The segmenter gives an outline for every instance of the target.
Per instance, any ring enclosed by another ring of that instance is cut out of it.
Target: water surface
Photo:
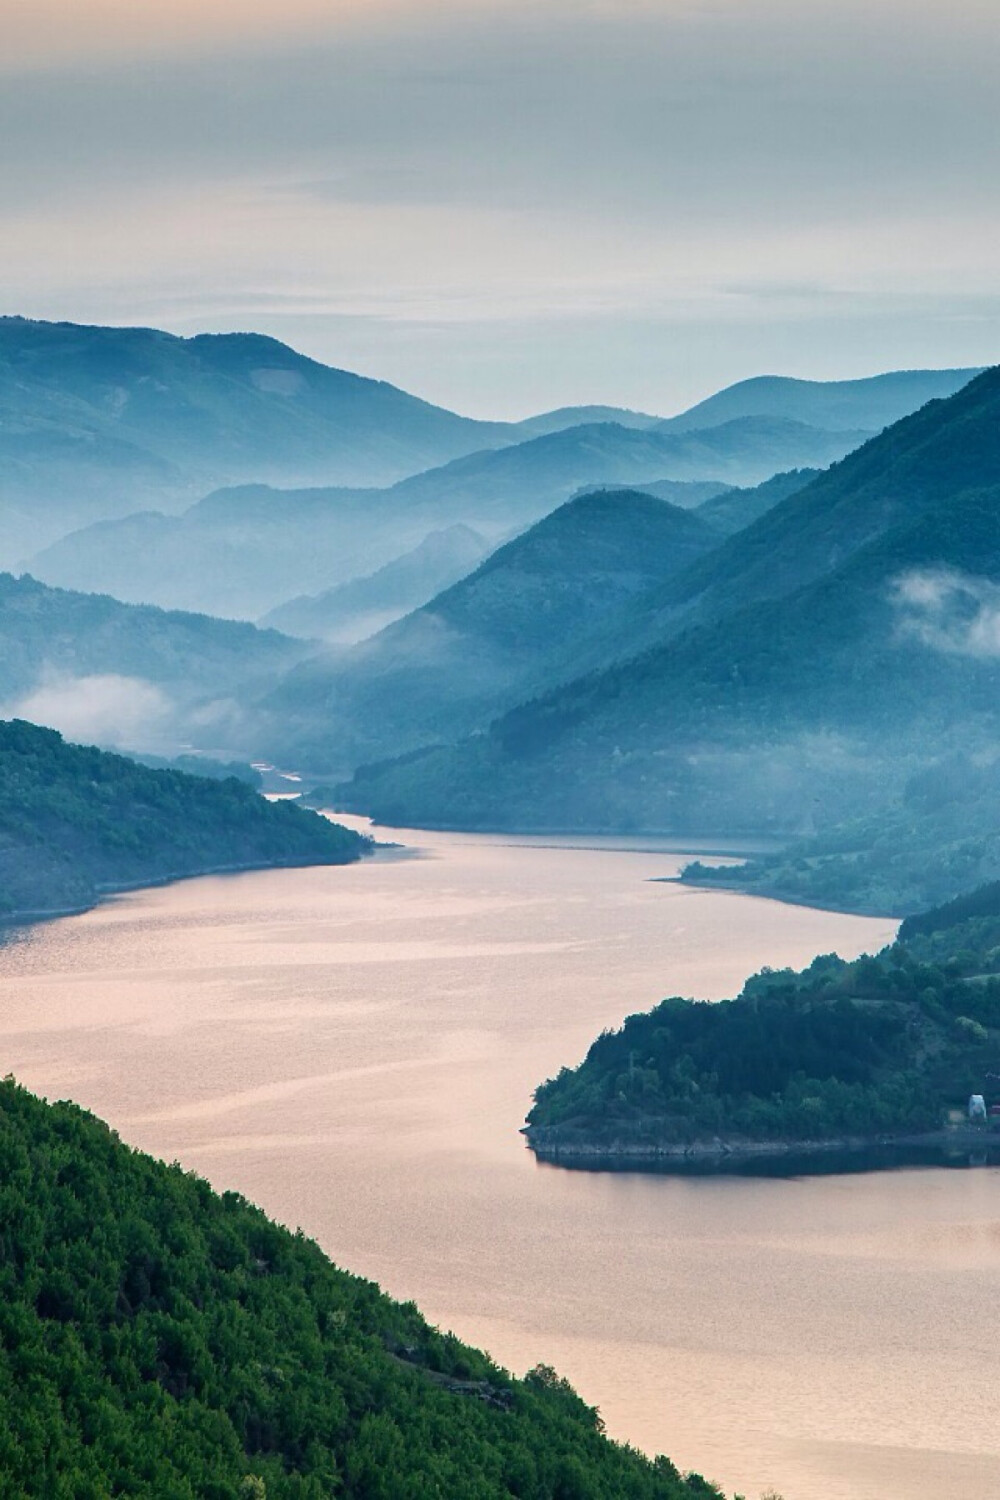
[[[670,993],[723,997],[760,964],[801,964],[825,950],[851,957],[890,938],[893,924],[653,882],[679,867],[670,853],[455,835],[399,834],[425,854],[346,867],[203,879],[118,898],[94,912],[47,925],[0,952],[1,1067],[48,1097],[73,1097],[111,1121],[126,1139],[245,1192],[275,1216],[316,1236],[338,1263],[370,1276],[519,1372],[541,1359],[556,1364],[604,1414],[611,1432],[752,1495],[772,1484],[791,1500],[994,1500],[1000,1478],[995,1407],[1000,1386],[1000,1177],[993,1171],[928,1170],[784,1180],[570,1172],[536,1164],[517,1135],[535,1083],[581,1056],[597,1032]]]

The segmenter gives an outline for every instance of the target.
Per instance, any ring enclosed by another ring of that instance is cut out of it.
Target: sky
[[[0,0],[0,287],[3,312],[88,322],[156,325],[179,333],[248,329],[267,332],[328,363],[383,378],[470,415],[509,417],[586,400],[669,414],[729,382],[762,372],[842,379],[901,367],[975,365],[1000,361],[1000,29],[995,0],[476,0]]]

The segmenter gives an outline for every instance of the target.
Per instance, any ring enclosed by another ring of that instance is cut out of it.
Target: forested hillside
[[[623,603],[715,545],[718,537],[699,516],[637,491],[602,490],[572,500],[492,554],[478,568],[420,608],[347,653],[302,663],[261,704],[274,716],[266,753],[300,765],[336,768],[466,733],[523,695],[534,684],[574,675],[574,644]]]
[[[300,662],[314,647],[273,630],[259,630],[250,624],[206,615],[124,604],[112,597],[52,588],[27,575],[0,574],[0,703],[8,702],[47,681],[111,674],[159,684],[185,702],[252,689]]]
[[[200,1179],[126,1148],[104,1124],[69,1104],[44,1105],[8,1079],[0,1092],[0,1493],[25,1500],[103,1500],[112,1495],[167,1500],[423,1500],[682,1500],[719,1493],[695,1476],[685,1482],[666,1458],[652,1461],[605,1438],[598,1414],[545,1366],[517,1381],[478,1351],[428,1326],[413,1305],[391,1302],[375,1285],[333,1267],[315,1244],[276,1225],[234,1192],[218,1196]]]
[[[670,998],[647,1014],[628,1017],[620,1030],[599,1037],[581,1064],[540,1086],[528,1122],[528,1141],[544,1156],[572,1158],[667,1155],[693,1148],[719,1151],[825,1142],[868,1143],[940,1133],[964,1114],[971,1093],[999,1099],[997,1066],[1000,1028],[1000,885],[993,885],[903,925],[896,944],[852,963],[824,954],[802,972],[764,970],[748,981],[737,999],[717,1003]]]
[[[362,857],[370,843],[355,833],[287,803],[269,803],[242,779],[218,781],[171,770],[152,770],[124,757],[65,743],[59,734],[21,721],[0,721],[0,916],[38,914],[93,905],[103,890],[199,874],[213,869],[347,863]]]
[[[637,828],[704,834],[823,832],[846,819],[881,815],[898,804],[907,784],[942,759],[963,751],[988,765],[995,757],[1000,660],[994,647],[995,591],[1000,585],[1000,372],[990,371],[952,398],[908,418],[684,570],[607,618],[596,640],[621,659],[508,711],[480,736],[409,762],[363,769],[339,793],[341,804],[389,821],[467,826]],[[690,600],[692,613],[661,624],[666,598]],[[661,619],[660,638],[630,657],[623,645],[655,627]]]

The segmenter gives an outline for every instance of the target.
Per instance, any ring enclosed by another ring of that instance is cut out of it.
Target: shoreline
[[[382,849],[394,851],[389,857],[403,857],[396,851],[399,846],[378,844],[360,851],[356,857],[333,862],[253,862],[217,865],[193,871],[169,873],[151,878],[133,881],[95,883],[95,899],[69,906],[20,909],[0,914],[0,943],[8,930],[83,914],[93,910],[115,896],[150,889],[155,889],[182,882],[215,876],[287,869],[322,868],[340,868],[377,857]]]
[[[701,891],[721,891],[780,902],[786,905],[844,915],[854,915],[902,922],[911,912],[890,912],[864,904],[848,904],[831,900],[807,900],[802,897],[781,892],[779,888],[762,888],[742,883],[687,879],[680,875],[652,878],[659,883],[673,883],[689,889]]]
[[[371,829],[467,835],[475,838],[494,837],[506,840],[594,840],[603,842],[572,844],[565,846],[608,851],[690,854],[739,860],[754,856],[783,852],[792,841],[791,837],[767,833],[738,835],[728,841],[720,834],[698,834],[656,829],[617,830],[612,828],[547,825],[531,827],[490,824],[456,824],[432,820],[413,826],[383,820],[353,808],[325,805],[302,798],[302,804],[329,816],[364,819]],[[541,847],[565,847],[561,843]]]
[[[561,1142],[546,1139],[547,1129],[525,1126],[521,1130],[526,1146],[539,1162],[559,1166],[576,1166],[595,1171],[642,1165],[719,1166],[728,1163],[743,1165],[754,1162],[779,1164],[797,1158],[820,1160],[839,1155],[860,1159],[866,1154],[906,1152],[948,1155],[993,1150],[1000,1159],[1000,1130],[980,1130],[967,1127],[945,1128],[932,1131],[870,1136],[845,1136],[819,1140],[798,1140],[787,1138],[775,1140],[710,1140],[681,1143],[673,1142],[577,1141]]]

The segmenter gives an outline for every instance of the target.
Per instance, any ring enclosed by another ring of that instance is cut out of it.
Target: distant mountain
[[[476,740],[358,775],[340,802],[390,819],[472,826],[641,828],[691,832],[802,831],[873,813],[893,802],[907,781],[939,757],[960,751],[990,759],[1000,733],[1000,649],[996,646],[1000,599],[1000,370],[992,370],[952,397],[905,419],[681,573],[607,619],[617,642],[626,638],[623,619],[646,648],[512,710]],[[649,606],[669,594],[672,612]]]
[[[602,405],[584,405],[561,408],[524,419],[514,424],[522,440],[547,435],[577,426],[610,423],[638,430],[647,430],[657,426],[665,419],[626,408]]]
[[[779,503],[769,507],[759,519],[726,539],[720,548],[639,601],[633,613],[616,622],[613,640],[609,634],[605,661],[641,651],[678,632],[725,616],[738,607],[785,595],[832,572],[863,547],[917,515],[938,498],[996,483],[1000,468],[1000,427],[996,422],[995,371],[988,371],[947,400],[928,403]]]
[[[17,720],[0,722],[0,916],[37,915],[95,904],[103,891],[205,873],[213,869],[348,863],[368,851],[368,842],[344,828],[286,803],[270,803],[239,779],[219,781],[172,771],[151,770],[123,757],[66,743],[58,733]]]
[[[271,627],[293,635],[349,645],[372,635],[393,621],[423,604],[474,569],[491,549],[484,538],[467,526],[457,524],[442,531],[430,532],[417,547],[367,576],[354,579],[317,595],[297,597],[267,614],[259,623],[264,627]]]
[[[535,683],[572,675],[573,642],[608,613],[715,544],[715,533],[694,514],[634,491],[600,491],[572,500],[490,556],[477,570],[424,606],[347,653],[301,665],[265,702],[275,717],[269,753],[325,770],[467,732],[524,694]]]
[[[635,432],[684,434],[745,419],[791,420],[828,431],[874,431],[931,396],[948,394],[972,372],[908,372],[867,381],[824,384],[772,378],[745,382],[668,421],[642,413],[606,406],[569,407],[514,423],[474,421],[418,399],[388,384],[329,367],[261,334],[243,333],[180,338],[154,329],[97,327],[10,317],[0,319],[0,495],[4,516],[0,564],[19,563],[59,537],[90,523],[149,510],[174,514],[213,488],[251,483],[289,487],[384,487],[460,457],[610,422]],[[521,513],[521,523],[534,519],[584,485],[659,477],[721,478],[737,484],[753,484],[778,468],[829,463],[834,449],[820,451],[789,439],[767,471],[748,450],[716,473],[684,469],[685,458],[642,474],[634,463],[584,465],[545,506]]]
[[[318,489],[287,492],[257,485],[215,492],[180,516],[140,515],[100,523],[67,537],[30,560],[31,572],[53,584],[111,593],[126,600],[256,618],[299,594],[319,592],[384,565],[421,542],[428,531],[462,523],[496,543],[551,511],[585,486],[630,485],[657,480],[752,484],[794,464],[825,465],[858,445],[863,432],[829,433],[784,420],[752,418],[692,434],[635,431],[612,424],[578,427],[499,450],[479,452],[381,490]]]
[[[173,511],[213,486],[254,480],[288,485],[323,484],[383,485],[465,453],[518,437],[508,425],[476,422],[428,404],[385,383],[323,366],[273,339],[254,334],[202,335],[186,339],[149,329],[91,327],[4,317],[0,322],[0,482],[5,524],[0,545],[8,562],[91,520],[129,513],[144,507]]]
[[[113,598],[53,589],[28,576],[0,575],[0,712],[36,719],[103,743],[130,744],[139,738],[144,747],[182,744],[193,738],[208,746],[225,745],[232,733],[241,749],[239,695],[250,699],[308,655],[316,646],[242,623],[121,603]]]
[[[821,382],[774,376],[755,377],[727,387],[679,415],[665,420],[664,427],[675,432],[691,432],[741,418],[767,416],[788,419],[827,429],[863,428],[876,433],[932,400],[949,397],[982,372],[981,368],[962,369],[901,371],[857,380]]]
[[[809,464],[824,467],[861,444],[868,434],[858,429],[825,431],[794,421],[764,416],[741,419],[693,433],[672,433],[664,429],[638,430],[610,423],[579,426],[492,451],[469,455],[433,472],[415,476],[396,486],[396,493],[430,504],[461,504],[469,517],[496,518],[498,525],[537,517],[584,487],[604,484],[640,486],[651,480],[710,481],[744,485],[758,483],[781,469]]]

